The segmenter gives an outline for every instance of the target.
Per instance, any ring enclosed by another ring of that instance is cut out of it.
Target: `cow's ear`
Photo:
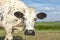
[[[43,18],[47,17],[47,14],[43,12],[41,12],[37,14],[37,18],[41,19],[45,19]]]
[[[15,16],[18,18],[22,18],[24,16],[22,12],[17,11],[17,12],[14,13],[14,17]]]

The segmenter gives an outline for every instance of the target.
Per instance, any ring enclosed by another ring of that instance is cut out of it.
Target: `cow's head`
[[[35,11],[35,9],[31,7],[28,8],[24,10],[26,11],[24,13],[18,12],[17,11],[17,15],[15,12],[16,17],[23,18],[24,18],[25,28],[26,26],[25,31],[25,35],[35,35],[34,28],[34,24],[37,18],[40,19],[44,19],[47,15],[46,14],[42,12],[37,14]],[[23,14],[24,14],[24,15],[23,16]]]
[[[25,17],[24,15],[26,27],[25,31],[25,35],[35,35],[34,28],[34,24],[37,18],[40,19],[44,19],[47,15],[46,14],[42,12],[37,14],[38,13],[36,13],[34,8],[29,7],[29,8],[25,10],[25,15],[24,13]]]

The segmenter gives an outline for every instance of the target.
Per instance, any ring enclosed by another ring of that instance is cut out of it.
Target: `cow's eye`
[[[19,18],[22,18],[24,16],[23,13],[22,13],[18,11],[14,13],[15,16]]]

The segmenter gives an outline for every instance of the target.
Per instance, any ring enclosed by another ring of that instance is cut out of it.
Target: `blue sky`
[[[60,21],[60,0],[20,0],[22,1],[28,6],[35,7],[35,8],[38,14],[40,12],[44,12],[48,15],[47,16],[46,18],[42,20],[40,19],[41,20],[38,19],[37,21]]]

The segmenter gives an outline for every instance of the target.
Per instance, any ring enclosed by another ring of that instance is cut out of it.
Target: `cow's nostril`
[[[35,35],[35,31],[33,30],[25,30],[25,35],[30,35],[34,36]]]

